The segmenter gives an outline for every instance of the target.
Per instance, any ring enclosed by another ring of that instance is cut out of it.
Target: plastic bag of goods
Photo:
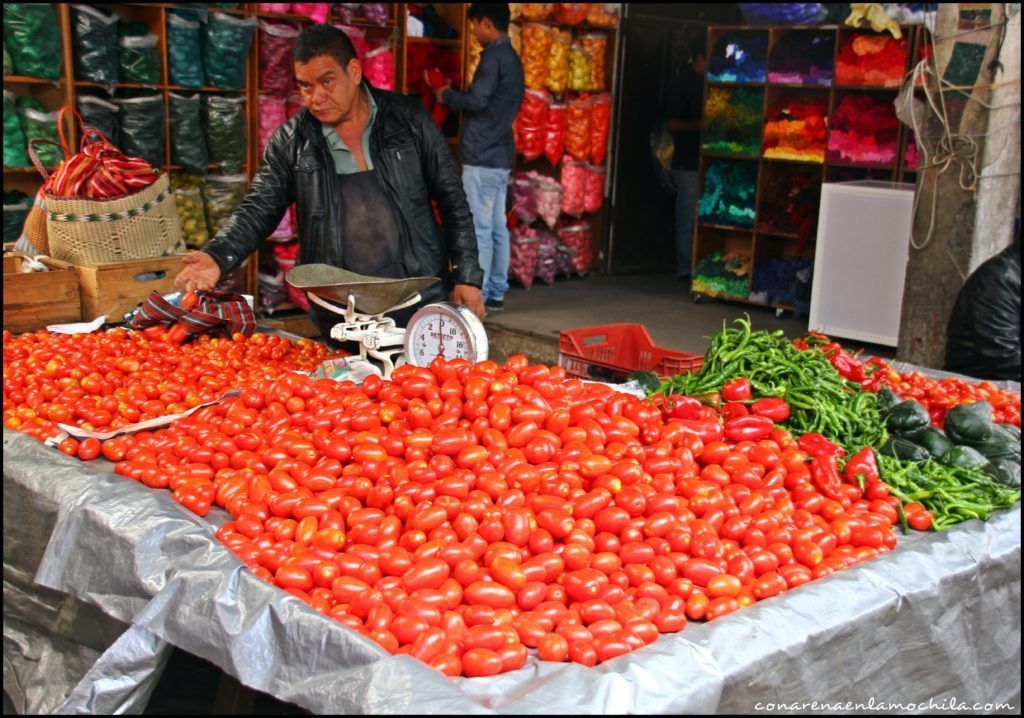
[[[599,211],[603,203],[603,198],[605,179],[605,168],[595,165],[587,165],[586,172],[584,190],[584,210],[588,213],[595,213]]]
[[[280,125],[287,121],[286,103],[283,99],[266,95],[260,95],[258,99],[259,115],[259,150],[261,157],[269,139]]]
[[[522,3],[507,3],[510,11],[510,20],[515,21],[521,18],[522,14]]]
[[[126,155],[140,157],[156,168],[162,167],[165,148],[165,134],[166,110],[163,97],[158,94],[149,96],[115,100],[120,108],[121,124],[120,133],[121,149]]]
[[[291,241],[294,237],[294,231],[291,212],[286,210],[283,215],[276,229],[271,234],[268,239],[275,242],[284,242]]]
[[[555,259],[557,274],[564,277],[570,277],[576,272],[575,265],[575,250],[559,242],[556,247],[556,254]]]
[[[587,193],[588,171],[586,163],[571,158],[567,156],[562,160],[561,183],[563,190],[562,205],[561,209],[563,214],[579,217],[585,213],[587,204],[586,191]]]
[[[363,74],[373,87],[384,90],[394,91],[395,59],[390,42],[386,41],[367,51],[362,62]]]
[[[537,262],[540,244],[535,230],[520,225],[513,233],[510,239],[510,254],[509,277],[528,289],[532,286],[533,280],[536,273]]]
[[[120,108],[114,103],[95,96],[87,95],[79,95],[77,99],[77,109],[82,119],[85,128],[99,130],[114,146],[119,146],[119,129],[120,123],[119,116]]]
[[[268,313],[272,313],[274,309],[288,300],[288,292],[285,285],[284,274],[272,263],[261,264],[258,276],[258,288],[261,308],[265,309]]]
[[[537,233],[538,242],[536,264],[534,274],[535,278],[550,286],[554,283],[557,275],[557,239],[547,232],[542,230]]]
[[[286,100],[286,114],[288,119],[289,119],[301,110],[305,108],[305,103],[301,96],[297,93],[293,93],[288,96]]]
[[[60,27],[52,3],[3,3],[4,49],[10,54],[15,74],[20,75],[58,81],[62,72],[62,61]]]
[[[206,76],[203,65],[203,57],[201,35],[201,24],[193,13],[186,11],[169,11],[166,16],[166,23],[168,63],[168,75],[170,84],[195,89],[203,88],[206,83]]]
[[[109,86],[117,84],[119,80],[118,43],[117,25],[118,13],[101,8],[82,4],[75,4],[70,7],[73,30],[75,80],[94,82]]]
[[[607,34],[598,32],[581,35],[576,41],[589,53],[591,60],[592,73],[591,86],[594,91],[603,91],[605,87],[605,68],[607,45]]]
[[[512,24],[509,28],[509,35],[511,44],[515,52],[522,58],[522,27],[518,24]]]
[[[27,151],[27,141],[23,128],[18,108],[16,95],[8,90],[3,90],[3,167],[29,167],[31,163]]]
[[[274,258],[282,274],[286,275],[296,265],[299,252],[299,242],[297,241],[275,245],[273,249]],[[289,299],[304,310],[309,311],[309,301],[305,292],[294,287],[285,280],[285,285]]]
[[[612,107],[610,95],[605,94],[594,96],[593,101],[591,119],[590,158],[597,164],[602,164],[606,154]]]
[[[359,7],[359,3],[332,3],[330,9],[328,18],[331,23],[351,24],[354,20]]]
[[[3,203],[3,223],[4,231],[3,235],[5,243],[16,242],[21,235],[25,219],[32,205],[32,199],[27,195],[17,190],[4,192]]]
[[[13,61],[9,52],[6,47],[3,47],[3,75],[14,75],[14,70]]]
[[[209,17],[204,26],[202,49],[203,63],[210,86],[229,89],[242,89],[245,85],[247,59],[257,21],[255,17],[240,18],[232,15],[214,12]]]
[[[548,19],[553,9],[553,3],[521,3],[519,10],[522,18],[526,20],[537,21],[542,21]]]
[[[169,114],[172,164],[179,165],[187,171],[199,175],[205,175],[209,162],[206,143],[197,140],[203,133],[202,107],[199,93],[184,95],[171,92],[169,96]]]
[[[290,23],[261,20],[259,24],[259,65],[260,71],[259,80],[261,92],[283,97],[295,90],[292,56],[299,28]]]
[[[291,3],[258,3],[258,11],[265,13],[286,14],[290,12],[291,7]]]
[[[621,3],[591,3],[587,15],[587,23],[591,25],[602,27],[616,27],[619,22]]]
[[[580,24],[586,21],[590,5],[589,3],[554,3],[553,13],[556,21],[562,23],[572,25]]]
[[[58,143],[58,147],[48,143],[38,143],[34,148],[37,157],[43,166],[47,168],[56,167],[64,158],[63,151],[59,145],[60,139],[57,125],[59,116],[59,112],[48,112],[40,102],[28,96],[20,96],[16,101],[22,129],[26,143],[30,143],[35,139],[43,139]]]
[[[535,201],[538,215],[542,218],[549,228],[554,228],[562,211],[563,199],[563,188],[556,180],[544,176],[536,175],[534,181]]]
[[[208,229],[211,237],[215,237],[241,201],[245,195],[248,179],[245,174],[231,175],[211,175],[207,177],[203,187],[203,197]]]
[[[537,212],[536,195],[534,181],[528,172],[517,172],[512,179],[512,212],[519,220],[527,224],[532,223],[538,216]]]
[[[548,58],[554,38],[546,26],[535,23],[528,23],[522,29],[522,59],[525,88],[543,91],[548,70]]]
[[[382,26],[387,24],[391,15],[390,4],[386,3],[361,3],[357,12],[358,16],[376,25]]]
[[[588,91],[592,89],[593,77],[593,63],[590,55],[580,44],[574,43],[570,46],[569,67],[569,89],[576,92]]]
[[[578,97],[570,99],[567,104],[567,126],[565,136],[565,148],[568,153],[578,160],[587,160],[590,156],[591,134],[591,122],[593,106],[593,99],[585,94]]]
[[[315,24],[322,24],[326,23],[330,12],[330,3],[291,3],[291,13],[309,17]]]
[[[202,192],[199,187],[179,187],[174,189],[175,201],[184,240],[187,247],[195,249],[200,248],[210,240],[204,210]]]
[[[226,172],[231,173],[240,171],[244,168],[247,143],[247,127],[245,107],[245,99],[244,95],[228,96],[205,94],[203,98],[203,122],[210,162],[219,166]]]
[[[557,230],[558,238],[561,243],[573,251],[573,270],[581,275],[588,272],[593,261],[592,238],[592,231],[589,221],[568,222]]]
[[[158,37],[150,33],[144,35],[120,37],[118,54],[119,62],[119,73],[121,82],[149,85],[156,85],[160,83],[161,75],[161,64],[157,49]]]
[[[567,109],[565,104],[559,103],[554,103],[549,106],[545,125],[544,144],[544,154],[553,166],[558,163],[565,151],[565,139],[567,119]]]
[[[566,90],[569,80],[569,61],[571,42],[571,34],[567,31],[563,31],[556,28],[549,28],[552,38],[548,56],[545,86],[553,92],[560,93]]]
[[[551,102],[551,97],[545,92],[531,89],[525,91],[524,97],[516,123],[517,130],[516,137],[516,145],[519,152],[528,160],[537,159],[544,151],[544,129],[548,107]]]

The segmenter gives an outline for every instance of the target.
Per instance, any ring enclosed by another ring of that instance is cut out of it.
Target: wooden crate
[[[48,325],[80,321],[81,315],[79,280],[73,267],[65,262],[49,258],[39,260],[52,269],[47,272],[21,273],[19,267],[26,259],[25,255],[13,254],[3,256],[3,328],[14,333],[33,331]]]
[[[81,320],[90,321],[101,315],[105,315],[109,323],[120,323],[125,313],[141,304],[154,290],[162,295],[174,291],[173,279],[183,268],[181,256],[175,255],[142,260],[133,260],[76,267],[80,281],[81,295]]]

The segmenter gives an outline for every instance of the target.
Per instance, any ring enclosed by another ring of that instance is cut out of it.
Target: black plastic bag
[[[183,169],[198,175],[206,175],[209,161],[205,142],[199,141],[203,130],[200,94],[184,95],[169,92],[169,114],[171,145],[171,164],[180,165]]]
[[[4,231],[3,238],[4,243],[16,242],[21,234],[25,219],[32,205],[32,199],[27,195],[17,189],[3,194],[3,223]]]
[[[78,97],[77,108],[85,127],[95,129],[102,133],[115,146],[120,146],[120,125],[119,116],[120,108],[115,104],[98,97],[85,95]]]
[[[159,94],[141,97],[116,100],[121,109],[120,149],[127,155],[141,157],[158,169],[163,166],[165,145],[165,109],[163,97]]]
[[[255,17],[241,18],[226,14],[213,12],[204,26],[202,48],[203,63],[208,81],[211,86],[229,89],[242,89],[245,84],[247,59],[257,21]]]
[[[27,140],[24,133],[18,108],[16,95],[11,91],[3,90],[3,167],[27,167],[31,165],[27,151]]]
[[[189,12],[178,12],[168,11],[166,18],[166,28],[168,48],[168,72],[170,84],[195,89],[203,88],[206,80],[203,64],[203,55],[201,45],[201,23]]]
[[[11,56],[15,74],[58,81],[62,72],[62,61],[60,27],[52,3],[3,3],[4,46]]]
[[[148,85],[156,85],[160,83],[161,73],[160,59],[157,50],[158,38],[152,34],[121,37],[119,41],[119,61],[121,82]]]
[[[119,82],[118,38],[117,28],[118,14],[114,11],[109,12],[102,8],[81,4],[71,5],[71,14],[74,36],[74,66],[76,79],[112,86]]]
[[[210,163],[218,165],[227,173],[238,172],[244,168],[247,141],[245,105],[245,96],[223,96],[208,94],[203,97],[203,124]]]

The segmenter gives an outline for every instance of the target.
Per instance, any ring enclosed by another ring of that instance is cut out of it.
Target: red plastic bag
[[[395,58],[389,42],[385,42],[367,51],[362,62],[362,70],[364,75],[373,87],[384,90],[393,91],[395,84]]]
[[[545,130],[548,108],[551,103],[551,97],[547,92],[535,90],[526,90],[517,120],[516,146],[518,151],[528,160],[536,159],[545,151]]]
[[[510,240],[510,254],[509,277],[515,280],[528,289],[532,286],[533,280],[536,272],[538,255],[540,248],[536,230],[522,225],[516,227]]]
[[[259,48],[260,88],[262,92],[280,97],[284,97],[295,90],[292,56],[299,28],[290,23],[261,20],[259,24]]]
[[[605,171],[603,167],[592,165],[587,165],[584,186],[584,210],[588,213],[595,213],[599,211],[602,206],[605,180]]]
[[[593,101],[591,117],[590,150],[590,157],[594,163],[599,165],[603,164],[608,142],[612,106],[610,95],[602,94],[595,97]]]
[[[563,155],[565,150],[565,139],[567,119],[567,109],[565,104],[551,104],[548,108],[544,136],[544,154],[552,165],[556,165]]]
[[[592,234],[590,223],[586,221],[566,223],[558,231],[558,238],[561,243],[572,251],[572,268],[579,273],[586,273],[590,268],[593,261]]]
[[[568,153],[578,160],[587,160],[590,156],[591,132],[591,121],[593,101],[589,95],[585,94],[569,100],[567,110],[567,128],[565,136],[565,148]]]

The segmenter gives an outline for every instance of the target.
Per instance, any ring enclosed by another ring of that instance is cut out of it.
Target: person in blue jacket
[[[438,101],[446,103],[453,110],[462,112],[462,131],[460,145],[460,160],[463,166],[462,179],[472,214],[477,241],[480,265],[484,271],[483,298],[487,311],[501,311],[504,307],[504,297],[508,287],[510,244],[505,212],[508,182],[515,155],[514,135],[512,125],[521,105],[524,93],[524,78],[521,60],[512,47],[508,34],[510,12],[507,4],[473,3],[467,12],[471,30],[484,49],[470,88],[466,93],[445,86],[436,91]]]

